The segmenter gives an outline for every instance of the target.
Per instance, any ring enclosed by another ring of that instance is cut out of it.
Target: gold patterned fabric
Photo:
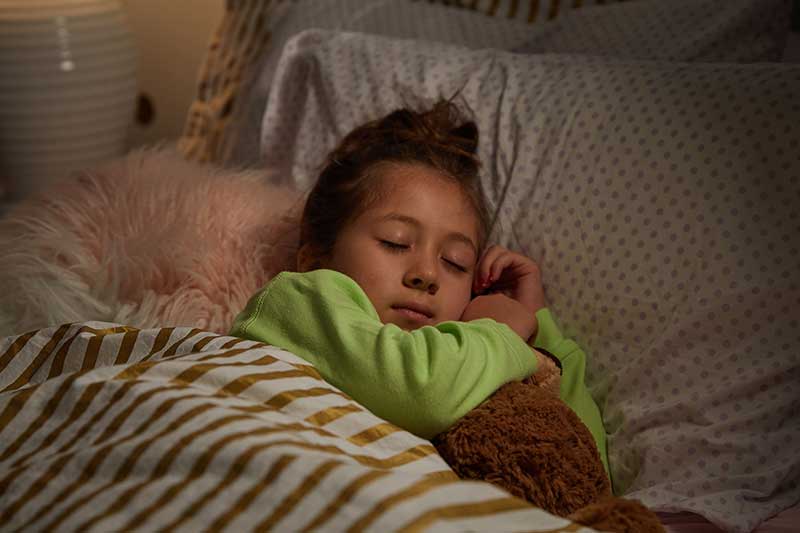
[[[579,526],[548,514],[487,483],[460,481],[428,443],[378,418],[322,380],[315,369],[293,354],[260,343],[186,327],[143,329],[98,321],[58,326],[0,340],[0,520],[4,531],[178,531],[265,530],[402,531],[473,530],[490,519],[492,531],[576,531]]]

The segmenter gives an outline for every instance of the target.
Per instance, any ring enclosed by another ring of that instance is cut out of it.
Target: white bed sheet
[[[701,516],[693,513],[683,512],[685,513],[657,513],[665,527],[667,533],[724,533],[724,531]],[[800,503],[765,521],[755,529],[752,533],[796,533],[800,527]]]

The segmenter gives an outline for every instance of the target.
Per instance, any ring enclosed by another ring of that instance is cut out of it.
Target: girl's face
[[[459,320],[470,299],[473,276],[478,254],[479,221],[467,197],[458,185],[433,168],[420,164],[391,163],[383,165],[374,170],[381,187],[379,198],[342,230],[331,253],[320,261],[321,267],[339,271],[354,279],[366,293],[384,323],[392,323],[409,330],[450,320]]]

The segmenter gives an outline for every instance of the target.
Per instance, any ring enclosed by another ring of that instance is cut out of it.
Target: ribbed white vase
[[[0,185],[6,189],[7,198],[18,199],[74,171],[123,154],[134,112],[136,93],[136,54],[134,42],[122,3],[116,0],[0,0]]]

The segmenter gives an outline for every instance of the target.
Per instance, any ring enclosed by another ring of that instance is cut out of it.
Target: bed
[[[493,209],[492,240],[530,255],[542,264],[546,296],[564,331],[582,345],[588,356],[587,383],[604,413],[615,493],[640,500],[658,512],[668,531],[789,531],[800,518],[800,217],[800,69],[797,34],[789,34],[790,2],[782,0],[560,1],[475,0],[456,2],[230,0],[207,55],[178,150],[145,149],[58,183],[0,218],[0,522],[9,530],[288,530],[578,531],[578,525],[538,510],[490,485],[459,480],[428,443],[379,419],[322,380],[314,369],[287,351],[224,335],[245,300],[279,270],[291,268],[297,211],[323,154],[351,127],[388,110],[458,93],[479,123],[485,190]]]

